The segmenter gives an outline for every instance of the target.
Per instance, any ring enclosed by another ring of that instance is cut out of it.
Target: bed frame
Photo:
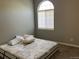
[[[0,48],[0,55],[2,58],[3,59],[19,59],[19,58],[12,54],[8,52],[3,50],[3,49]],[[54,47],[53,51],[47,53],[39,58],[37,59],[50,59],[52,55],[53,57],[53,59],[55,58],[55,53],[59,51],[59,46],[55,47]]]
[[[4,50],[0,48],[0,57],[3,59],[19,59],[17,57],[13,55],[6,51],[4,51]],[[13,57],[15,58],[10,58]],[[7,54],[8,54],[8,55],[7,56]]]

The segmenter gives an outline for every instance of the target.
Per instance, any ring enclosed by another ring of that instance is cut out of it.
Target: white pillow
[[[17,44],[23,40],[24,40],[23,37],[19,36],[15,36],[17,37],[10,41],[9,42],[8,44],[12,46]]]
[[[23,38],[25,39],[22,41],[24,44],[32,43],[35,39],[33,35],[30,35]]]

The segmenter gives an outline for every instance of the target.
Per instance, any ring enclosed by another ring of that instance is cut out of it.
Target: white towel
[[[17,44],[23,40],[25,39],[21,36],[15,36],[17,37],[13,39],[11,40],[10,40],[8,44],[12,46]]]

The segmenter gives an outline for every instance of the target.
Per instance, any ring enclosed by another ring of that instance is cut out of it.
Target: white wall
[[[35,36],[38,37],[50,40],[60,42],[64,42],[65,43],[79,45],[79,0],[50,0],[53,4],[54,2],[55,11],[54,15],[55,13],[55,18],[54,16],[55,20],[54,18],[55,24],[55,29],[53,30],[41,30],[37,29],[37,26],[36,27],[35,32]],[[39,2],[44,0],[34,0],[35,4],[34,2],[35,6],[35,16],[37,13],[38,4],[41,3]],[[37,25],[37,18],[36,16],[35,19],[35,23],[36,21],[35,25]]]
[[[33,34],[34,28],[34,23],[33,8],[33,3],[32,5],[33,1],[31,0],[0,0],[0,44],[6,42],[7,42],[13,37],[17,34],[21,35],[26,33],[29,34]]]

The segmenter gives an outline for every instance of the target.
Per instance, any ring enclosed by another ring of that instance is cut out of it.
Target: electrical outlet
[[[74,41],[74,38],[70,38],[70,41]]]

